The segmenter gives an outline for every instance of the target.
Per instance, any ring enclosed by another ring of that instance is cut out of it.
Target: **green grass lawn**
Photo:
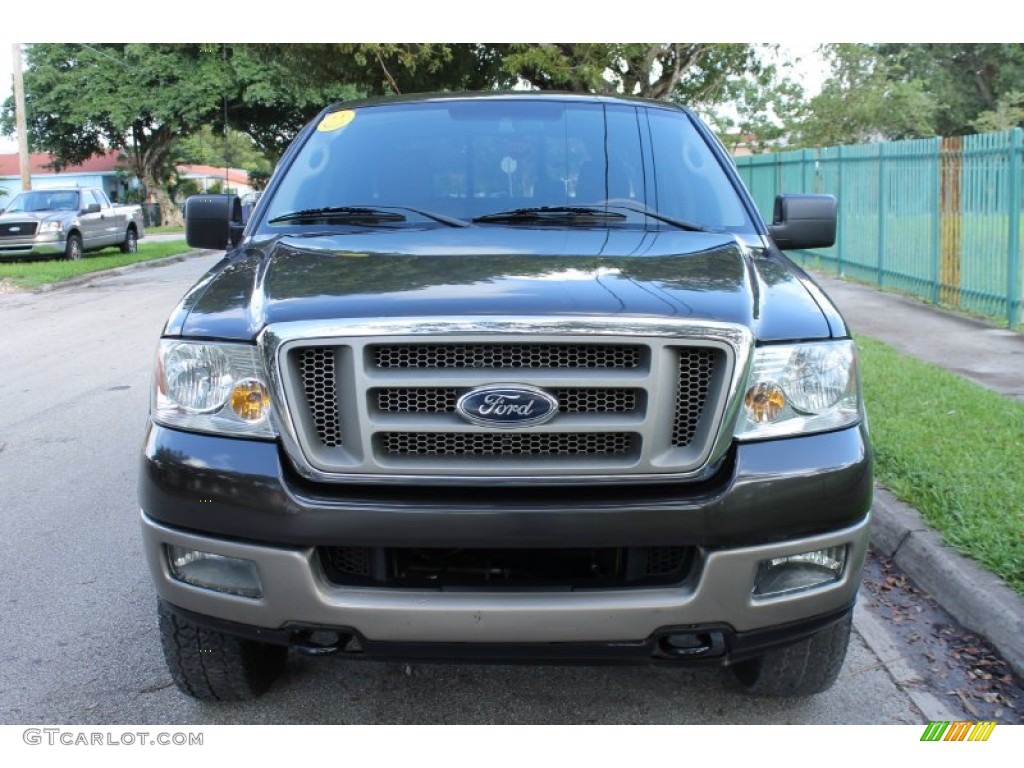
[[[183,226],[157,226],[155,227],[145,227],[145,234],[183,234],[185,230]]]
[[[870,430],[876,456],[876,478],[903,500],[917,508],[949,544],[999,575],[1014,589],[1024,594],[1024,404],[1006,398],[953,374],[901,354],[877,340],[859,336],[858,342]]]
[[[143,261],[153,260],[194,250],[183,241],[148,243],[144,240],[139,243],[138,252],[133,254],[122,254],[117,247],[108,248],[103,250],[84,254],[80,261],[50,260],[24,260],[5,262],[0,262],[0,280],[6,280],[17,286],[30,288],[67,279],[78,275],[112,268]]]

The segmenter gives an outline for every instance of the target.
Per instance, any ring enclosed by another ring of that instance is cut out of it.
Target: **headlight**
[[[61,221],[48,221],[40,223],[40,224],[37,230],[37,234],[56,233],[63,231],[63,226]]]
[[[758,347],[744,393],[744,398],[735,433],[737,439],[754,439],[812,433],[836,429],[857,423],[862,414],[855,349],[852,340],[794,345]]]
[[[240,344],[190,342],[164,340],[159,345],[152,412],[154,421],[171,427],[238,436],[273,437],[277,434],[270,420],[271,402],[256,347]]]

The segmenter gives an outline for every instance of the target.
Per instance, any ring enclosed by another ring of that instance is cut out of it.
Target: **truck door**
[[[114,208],[102,190],[94,189],[91,193],[101,207],[101,218],[103,234],[103,244],[107,246],[116,244],[120,242],[126,223],[123,216],[119,213],[119,209]]]
[[[97,248],[102,244],[103,232],[102,212],[87,212],[90,205],[99,203],[93,197],[89,190],[82,190],[78,193],[69,192],[60,194],[75,195],[79,196],[78,215],[83,243],[83,248],[87,250]]]

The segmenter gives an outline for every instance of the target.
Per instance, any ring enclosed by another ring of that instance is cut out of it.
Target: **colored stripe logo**
[[[930,721],[921,737],[920,741],[987,741],[996,725],[996,721],[981,721],[977,722],[965,721]]]

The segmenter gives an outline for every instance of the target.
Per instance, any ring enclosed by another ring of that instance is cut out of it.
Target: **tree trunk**
[[[151,182],[149,188],[153,195],[160,209],[160,218],[162,226],[174,226],[179,227],[184,225],[183,216],[177,204],[172,200],[167,192],[161,184]]]

